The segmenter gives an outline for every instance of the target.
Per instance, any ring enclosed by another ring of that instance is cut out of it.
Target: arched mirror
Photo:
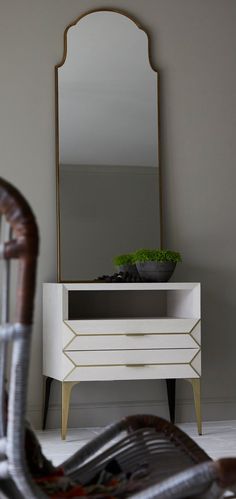
[[[160,182],[158,147],[158,76],[150,61],[148,36],[145,31],[126,15],[110,10],[93,11],[78,20],[65,32],[65,51],[62,63],[56,67],[57,119],[58,257],[58,281],[74,281],[93,280],[104,274],[112,274],[115,270],[113,262],[114,256],[146,247],[161,247]]]

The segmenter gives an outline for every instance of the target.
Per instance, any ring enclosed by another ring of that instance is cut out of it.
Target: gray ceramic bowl
[[[166,262],[150,261],[145,262],[136,262],[136,266],[139,274],[143,282],[167,282],[173,274],[176,264],[175,262]]]

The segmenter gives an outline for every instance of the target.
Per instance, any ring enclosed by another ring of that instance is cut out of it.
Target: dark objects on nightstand
[[[115,273],[111,275],[106,275],[100,276],[93,281],[95,282],[112,282],[116,283],[131,282],[142,282],[142,281],[138,273],[134,274],[126,271],[127,272],[123,272]]]

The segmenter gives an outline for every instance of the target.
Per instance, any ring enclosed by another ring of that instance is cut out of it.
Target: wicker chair
[[[18,191],[5,181],[0,179],[0,212],[5,218],[10,227],[8,241],[4,240],[0,247],[0,254],[3,259],[2,280],[3,285],[2,310],[2,325],[0,331],[0,497],[6,499],[29,499],[49,497],[35,481],[30,471],[29,460],[25,449],[26,423],[25,417],[28,371],[36,266],[38,247],[38,234],[36,222],[28,204]],[[66,476],[83,484],[87,483],[110,463],[115,460],[130,479],[109,496],[120,498],[131,497],[135,499],[151,498],[168,499],[191,497],[198,498],[221,498],[225,489],[236,483],[236,459],[223,459],[215,462],[183,432],[172,424],[156,416],[130,416],[113,424],[61,465]],[[9,323],[8,303],[9,265],[10,259],[18,259],[19,270],[18,274],[16,319],[14,323]],[[13,344],[10,354],[10,369],[8,411],[6,418],[5,386],[7,347],[9,343]],[[104,494],[96,497],[108,497]]]

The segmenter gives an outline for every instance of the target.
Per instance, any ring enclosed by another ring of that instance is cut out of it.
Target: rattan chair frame
[[[39,237],[35,218],[27,202],[17,189],[0,178],[0,214],[4,216],[10,228],[8,241],[4,240],[0,246],[0,256],[4,264],[2,280],[3,293],[2,302],[2,312],[0,332],[0,499],[46,499],[47,497],[35,483],[29,471],[26,459],[24,442],[25,436],[27,389],[33,314],[33,309]],[[62,464],[65,474],[75,480],[86,482],[93,474],[101,471],[111,459],[117,459],[125,471],[139,471],[144,467],[147,471],[146,478],[138,478],[139,487],[134,483],[133,492],[121,490],[117,497],[131,497],[135,499],[181,499],[188,497],[215,499],[221,497],[226,488],[236,483],[236,459],[225,459],[214,462],[192,439],[174,425],[158,417],[141,415],[128,417],[111,425]],[[11,259],[18,259],[18,270],[16,319],[13,323],[9,323],[9,272]],[[12,343],[11,363],[9,385],[8,416],[6,421],[4,392],[8,343]]]

